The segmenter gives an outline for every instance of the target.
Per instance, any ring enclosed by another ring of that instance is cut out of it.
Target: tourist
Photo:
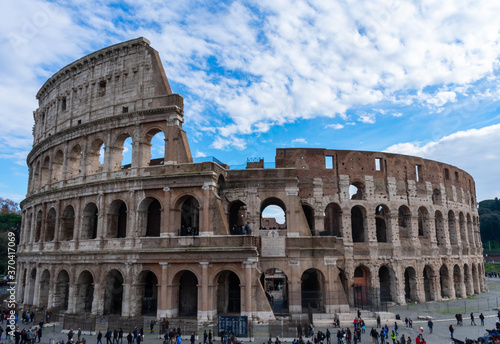
[[[429,332],[432,333],[433,333],[433,321],[430,319],[429,318],[428,324]]]
[[[453,326],[451,324],[449,327],[449,330],[451,338],[453,338],[454,330]]]
[[[485,318],[483,314],[484,313],[480,313],[479,317],[481,322],[481,326],[484,326],[484,318]]]

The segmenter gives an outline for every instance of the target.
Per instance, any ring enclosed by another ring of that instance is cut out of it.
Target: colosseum
[[[247,316],[251,320],[270,321],[278,314],[293,317],[312,313],[314,318],[331,318],[358,308],[378,310],[380,305],[462,298],[486,290],[474,180],[467,172],[450,165],[413,156],[377,152],[306,148],[277,149],[274,168],[265,168],[263,159],[247,159],[246,168],[233,169],[216,159],[194,163],[184,126],[183,98],[171,90],[159,56],[146,39],[139,38],[101,49],[64,67],[45,82],[36,96],[40,105],[34,113],[33,147],[27,158],[29,181],[27,197],[22,203],[23,223],[19,247],[17,296],[21,307],[53,310],[68,315],[89,314],[127,317],[188,318],[211,322],[221,315]],[[263,215],[269,206],[282,210],[285,219],[281,222]],[[131,163],[124,163],[125,141],[131,142]],[[163,152],[161,158],[154,158],[154,148]],[[153,138],[162,134],[159,148]]]

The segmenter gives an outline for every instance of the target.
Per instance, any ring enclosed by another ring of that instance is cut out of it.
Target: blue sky
[[[37,107],[35,95],[47,78],[69,63],[91,52],[112,44],[142,36],[146,37],[160,54],[172,89],[185,98],[185,125],[194,157],[214,156],[230,165],[243,164],[248,157],[262,157],[269,162],[274,160],[276,147],[315,147],[398,152],[443,161],[468,171],[475,178],[478,200],[500,196],[500,155],[498,147],[500,136],[500,20],[500,3],[488,0],[460,1],[297,1],[287,0],[261,1],[184,1],[170,2],[149,0],[117,1],[78,0],[74,1],[6,0],[0,3],[0,156],[0,196],[18,201],[25,197],[28,177],[25,159],[31,148],[32,113]]]

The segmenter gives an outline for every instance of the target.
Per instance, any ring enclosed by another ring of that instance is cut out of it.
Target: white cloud
[[[297,143],[307,144],[307,140],[303,138],[297,138],[292,140],[292,144]]]
[[[344,128],[344,125],[339,123],[335,123],[333,124],[325,125],[325,128],[332,128],[338,130]]]
[[[358,120],[363,123],[372,124],[376,123],[375,122],[375,114],[371,113],[360,113],[358,116]]]
[[[500,171],[500,152],[498,149],[498,140],[500,136],[500,124],[496,124],[478,129],[472,129],[464,131],[460,131],[436,141],[423,144],[409,142],[396,144],[391,146],[386,149],[387,152],[398,153],[418,156],[447,163],[458,167],[471,174],[476,183],[476,191],[478,200],[489,199],[500,196],[500,185],[498,182],[498,171]]]
[[[246,143],[243,139],[234,137],[227,138],[217,137],[210,146],[212,148],[222,150],[229,150],[233,149],[242,150],[246,148]]]
[[[205,157],[208,156],[204,153],[200,151],[196,151],[194,155],[195,158]]]

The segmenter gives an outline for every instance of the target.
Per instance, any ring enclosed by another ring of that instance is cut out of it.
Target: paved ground
[[[415,343],[415,338],[418,334],[418,325],[424,326],[424,338],[428,344],[447,344],[451,342],[450,335],[448,328],[451,323],[455,329],[455,337],[462,340],[466,338],[477,338],[485,334],[486,328],[490,329],[495,327],[500,299],[500,279],[487,279],[488,292],[463,300],[437,302],[415,305],[396,306],[388,308],[389,312],[400,315],[401,319],[398,323],[400,328],[398,338],[403,334],[412,338],[412,342]],[[41,343],[56,343],[67,338],[66,334],[61,333],[61,326],[45,327]],[[259,327],[255,325],[254,330],[255,336],[252,341],[259,343],[267,342],[266,331],[259,331]],[[149,334],[147,330],[143,344],[159,344],[163,342],[157,334]],[[434,329],[431,335],[427,326],[427,320],[419,320],[418,316],[432,316],[434,324]],[[371,343],[372,341],[368,334],[374,321],[368,321],[367,333],[362,336],[362,343]],[[455,313],[463,313],[463,326],[456,326]],[[413,329],[406,329],[404,323],[405,316],[413,319]],[[87,344],[96,344],[96,335],[86,335]],[[474,313],[477,326],[470,326],[470,311]],[[479,315],[482,311],[485,316],[485,327],[480,326]],[[325,331],[327,327],[319,325],[315,329]],[[334,337],[336,330],[330,327],[328,327]],[[183,338],[183,343],[189,343],[188,337]],[[395,324],[388,324],[391,331]],[[283,338],[283,341],[291,341],[291,338]],[[6,339],[4,334],[1,343]],[[27,327],[21,323],[21,327]],[[104,337],[102,343],[106,343]],[[336,344],[336,338],[332,343]]]

